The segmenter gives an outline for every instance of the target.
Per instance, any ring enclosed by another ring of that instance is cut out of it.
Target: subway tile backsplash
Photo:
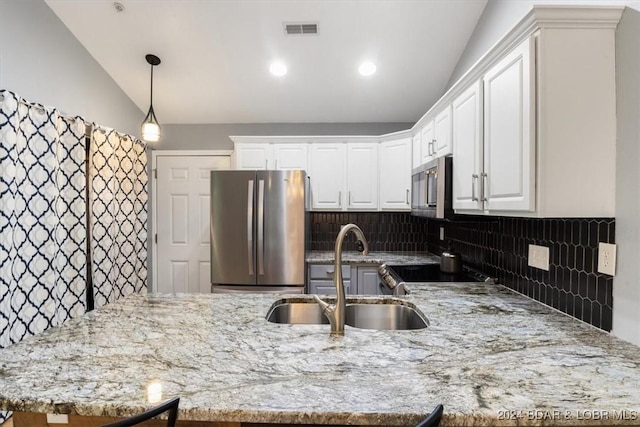
[[[606,331],[610,331],[612,326],[612,277],[597,272],[598,242],[615,243],[615,220],[611,218],[543,219],[468,216],[456,215],[452,221],[428,220],[428,250],[439,255],[447,246],[447,240],[451,240],[453,248],[462,254],[464,262],[498,278],[499,283]],[[529,243],[549,247],[550,263],[549,271],[529,267],[527,260]],[[445,241],[439,239],[440,227],[445,227]]]
[[[311,250],[333,250],[336,238],[341,226],[350,223],[355,223],[362,229],[368,241],[370,251],[427,251],[427,223],[424,219],[412,216],[408,213],[396,212],[311,212]],[[345,250],[356,250],[355,238],[349,236],[345,243]]]

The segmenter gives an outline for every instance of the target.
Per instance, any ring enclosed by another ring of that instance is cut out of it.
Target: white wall
[[[448,83],[449,88],[487,51],[527,13],[533,4],[555,4],[620,5],[628,6],[616,31],[616,80],[617,114],[616,181],[616,242],[618,246],[617,273],[614,278],[613,291],[613,334],[640,346],[640,261],[640,176],[640,73],[640,0],[622,1],[585,0],[579,1],[533,0],[490,0],[487,5]]]
[[[79,115],[87,120],[136,136],[140,135],[140,125],[145,115],[119,87],[42,0],[0,0],[0,88],[13,91],[27,100],[54,107],[69,115]]]

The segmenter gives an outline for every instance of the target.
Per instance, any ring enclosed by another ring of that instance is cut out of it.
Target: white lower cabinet
[[[378,266],[366,265],[348,265],[344,264],[342,267],[342,276],[346,294],[355,295],[379,295],[383,293],[378,273]],[[332,295],[336,294],[334,279],[334,264],[308,264],[308,281],[307,294]]]

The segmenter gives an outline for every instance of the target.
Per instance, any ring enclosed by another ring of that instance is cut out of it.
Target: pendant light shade
[[[160,138],[160,127],[153,108],[153,70],[154,66],[159,65],[162,61],[156,56],[148,53],[145,57],[147,62],[151,65],[150,107],[150,108],[143,122],[141,131],[143,140],[150,142],[157,142]]]

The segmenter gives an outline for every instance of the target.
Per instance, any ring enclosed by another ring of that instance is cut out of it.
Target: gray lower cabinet
[[[332,295],[336,295],[335,286],[333,281],[334,277],[334,264],[308,264],[308,280],[307,293],[311,294]],[[342,275],[346,294],[353,294],[357,293],[351,281],[351,265],[342,265]]]
[[[379,295],[381,292],[380,285],[380,281],[378,273],[378,266],[356,266],[352,268],[356,271],[358,292],[359,295]]]
[[[380,285],[380,281],[377,270],[378,266],[368,265],[342,265],[342,271],[343,281],[346,294],[371,295],[378,295],[384,293]],[[334,268],[333,264],[308,264],[308,280],[307,293],[312,294],[335,295],[335,286],[333,281],[334,275]]]

